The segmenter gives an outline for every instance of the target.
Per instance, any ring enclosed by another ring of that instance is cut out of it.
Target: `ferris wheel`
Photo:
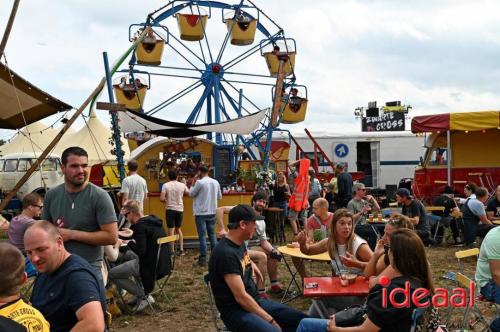
[[[208,133],[206,137],[219,145],[229,145],[244,144],[254,159],[258,159],[249,147],[256,146],[263,154],[267,165],[273,130],[278,130],[279,123],[296,123],[304,120],[307,107],[307,91],[304,86],[296,85],[295,60],[297,52],[295,40],[286,36],[284,30],[268,15],[250,1],[242,0],[235,4],[212,1],[181,0],[173,1],[146,16],[146,21],[129,26],[129,40],[137,45],[129,59],[127,68],[116,71],[113,77],[115,94],[119,103],[125,104],[127,108],[139,111],[151,116],[193,124],[223,122],[267,109],[266,117],[261,122],[261,126],[248,137],[218,133]],[[149,99],[161,100],[153,104]]]

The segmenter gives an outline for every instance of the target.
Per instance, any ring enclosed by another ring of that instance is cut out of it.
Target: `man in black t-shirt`
[[[255,231],[255,225],[256,215],[253,208],[248,205],[237,205],[229,211],[228,226],[228,234],[217,245],[212,252],[209,263],[209,270],[210,282],[216,305],[227,328],[233,331],[251,332],[268,331],[295,331],[301,319],[308,316],[282,304],[258,297],[258,291],[253,278],[254,271],[258,279],[263,277],[260,272],[251,261],[244,241],[250,239]]]
[[[414,224],[416,232],[421,238],[425,245],[433,244],[433,242],[430,238],[430,226],[427,221],[425,209],[423,205],[419,200],[412,198],[408,189],[404,188],[399,188],[396,193],[396,199],[399,204],[402,204],[402,214],[409,217],[410,221]],[[394,215],[398,215],[397,213]]]
[[[460,236],[460,229],[463,233],[463,223],[457,221],[457,219],[452,216],[451,213],[459,213],[460,211],[454,199],[453,200],[454,194],[453,190],[450,186],[446,186],[440,196],[437,197],[433,202],[433,206],[440,207],[444,207],[444,211],[432,211],[432,214],[437,216],[441,218],[440,224],[444,226],[450,226],[456,246],[461,245],[464,243],[463,242]],[[438,237],[443,235],[444,231],[438,230]]]
[[[498,185],[496,189],[496,195],[491,198],[487,205],[486,211],[488,219],[491,220],[500,220],[500,185]]]
[[[353,193],[353,180],[351,175],[347,172],[343,163],[336,164],[336,169],[339,174],[337,177],[338,194],[338,198],[337,202],[339,207],[343,207],[343,208],[347,207],[348,202],[352,199]]]

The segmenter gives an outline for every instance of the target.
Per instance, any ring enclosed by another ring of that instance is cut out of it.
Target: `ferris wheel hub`
[[[206,85],[213,81],[214,77],[218,80],[220,80],[224,75],[224,69],[222,65],[218,63],[211,63],[206,66],[206,68],[204,72],[203,70],[202,77],[202,81],[204,85]]]

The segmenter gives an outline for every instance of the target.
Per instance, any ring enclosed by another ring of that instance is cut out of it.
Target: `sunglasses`
[[[38,207],[39,209],[43,209],[44,206],[42,205],[33,205],[31,206]]]

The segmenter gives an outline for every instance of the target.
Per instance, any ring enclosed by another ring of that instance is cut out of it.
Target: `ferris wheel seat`
[[[129,89],[127,86],[123,87],[117,84],[112,86],[114,90],[116,99],[118,104],[124,104],[126,108],[130,109],[135,110],[141,109],[144,101],[147,89],[146,85],[139,87],[136,92],[135,88]]]
[[[227,19],[226,24],[229,32],[231,30],[231,44],[236,45],[249,45],[253,43],[256,31],[257,24],[257,20],[241,21],[236,20],[236,25],[235,20],[231,19]]]
[[[286,105],[283,111],[281,122],[287,124],[291,124],[301,122],[305,120],[305,117],[307,110],[308,99],[304,98],[292,97],[290,101]],[[300,98],[300,102],[298,101]]]
[[[136,56],[138,64],[153,65],[160,65],[165,43],[164,40],[157,40],[153,43],[144,43],[146,42],[139,43],[136,49]]]
[[[206,15],[184,14],[176,14],[176,16],[180,32],[180,37],[182,40],[193,41],[198,41],[204,39],[204,30],[206,27],[208,16]]]
[[[279,61],[278,55],[272,52],[268,52],[263,54],[266,60],[267,65],[271,76],[276,77],[278,73],[279,69]],[[281,52],[284,54],[288,55],[288,60],[285,61],[284,68],[285,75],[288,76],[292,74],[295,66],[295,58],[296,52]]]

